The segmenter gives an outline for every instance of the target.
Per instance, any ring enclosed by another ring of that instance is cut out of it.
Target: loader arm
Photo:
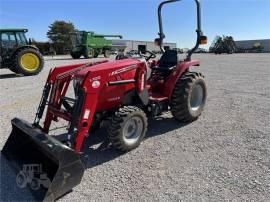
[[[40,127],[46,132],[50,131],[49,130],[50,124],[53,118],[55,119],[57,117],[51,116],[51,112],[53,111],[62,118],[66,120],[71,120],[67,113],[60,110],[61,104],[61,97],[65,97],[69,84],[75,73],[87,67],[102,63],[109,62],[106,60],[101,61],[92,63],[84,63],[73,65],[58,67],[51,70],[48,76],[46,83],[44,87],[42,96],[36,115],[33,125],[35,126],[39,126],[39,123],[43,115],[46,105],[48,105],[48,109],[47,114],[45,120],[44,127]]]

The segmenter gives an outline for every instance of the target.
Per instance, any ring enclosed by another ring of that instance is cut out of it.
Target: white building
[[[144,52],[145,50],[154,51],[160,51],[160,50],[159,46],[156,46],[154,42],[148,41],[130,40],[112,40],[113,42],[113,47],[115,47],[115,49],[124,49],[125,51],[129,51],[133,50],[140,51]],[[177,44],[175,43],[166,43],[166,41],[163,45],[165,50],[168,49],[172,49],[177,47]]]
[[[235,41],[235,43],[238,48],[249,49],[253,48],[254,46],[259,44],[263,48],[262,52],[270,52],[270,39],[259,39],[257,40],[249,40]]]

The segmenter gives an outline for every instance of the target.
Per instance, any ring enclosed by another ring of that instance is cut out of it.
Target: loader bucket
[[[45,133],[25,121],[16,118],[12,120],[12,131],[2,151],[3,156],[7,159],[8,164],[15,170],[18,180],[18,174],[21,173],[25,179],[20,179],[20,186],[27,185],[30,189],[32,194],[37,201],[54,201],[70,191],[74,187],[80,183],[84,172],[84,167],[78,155],[72,149],[61,143],[61,142]],[[40,165],[40,171],[33,170],[33,165]],[[35,177],[35,183],[32,182]],[[15,178],[13,183],[16,183]]]

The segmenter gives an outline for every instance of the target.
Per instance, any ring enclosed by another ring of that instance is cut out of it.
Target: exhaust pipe
[[[39,201],[54,201],[72,190],[72,188],[80,183],[85,169],[80,159],[79,155],[75,153],[72,149],[68,147],[56,139],[52,137],[25,121],[16,118],[11,121],[12,125],[12,131],[8,139],[1,152],[15,172],[17,176],[16,181],[18,186],[22,188],[27,186],[29,187],[34,198]]]

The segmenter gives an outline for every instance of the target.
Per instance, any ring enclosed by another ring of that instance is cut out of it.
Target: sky
[[[78,30],[94,31],[100,34],[120,34],[124,36],[124,39],[145,40],[153,41],[158,35],[157,7],[161,0],[0,0],[0,28],[25,28],[29,29],[27,36],[39,41],[48,41],[47,36],[48,26],[56,20],[63,20],[72,22]],[[233,36],[235,40],[266,39],[270,39],[270,0],[201,0],[202,14],[202,29],[205,35],[208,36],[209,46],[216,35],[229,35]],[[195,2],[192,0],[181,0],[183,1],[166,6],[163,11],[163,18],[164,30],[166,37],[165,41],[170,42],[176,42],[179,48],[189,48],[194,45],[196,38],[196,17]]]

